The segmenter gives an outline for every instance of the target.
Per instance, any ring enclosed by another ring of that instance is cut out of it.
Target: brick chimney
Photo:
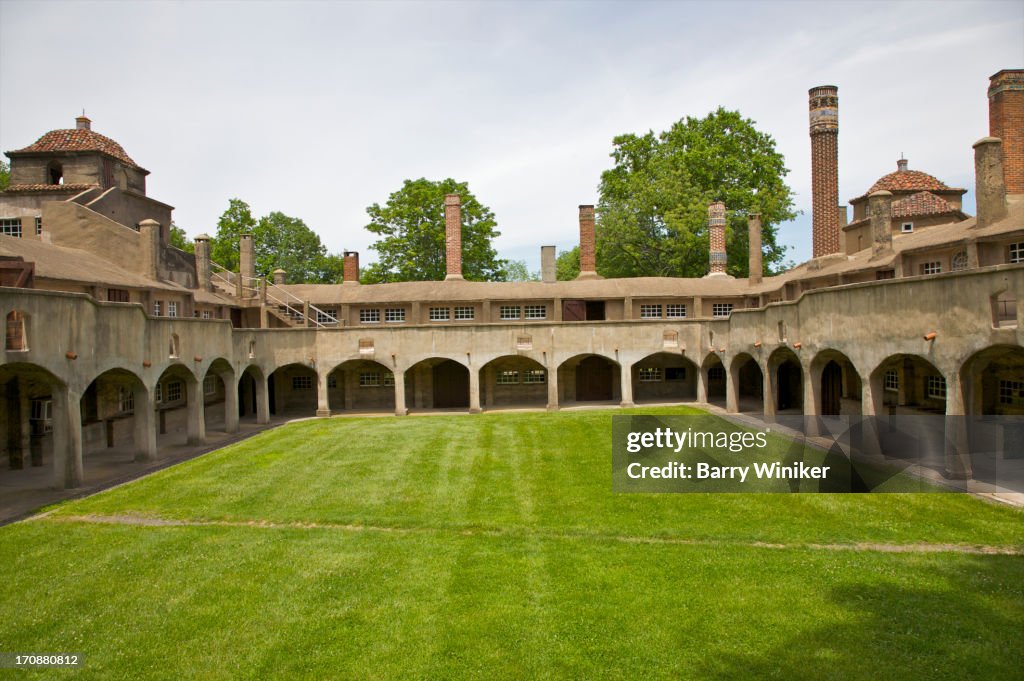
[[[749,270],[749,284],[759,284],[762,280],[762,228],[760,215],[756,213],[748,215]]]
[[[812,216],[813,258],[840,252],[840,230],[836,208],[839,204],[838,183],[838,87],[829,85],[810,88],[809,93],[809,114],[812,160]]]
[[[287,283],[287,271],[281,268],[278,268],[272,271],[272,283],[275,285],[283,285]]]
[[[444,201],[445,222],[446,264],[446,280],[462,280],[461,210],[460,195],[456,194],[446,194]]]
[[[556,259],[556,246],[541,246],[541,278],[543,282],[548,283],[555,282],[557,278]]]
[[[709,258],[711,275],[720,274],[725,274],[727,261],[725,230],[726,205],[721,201],[712,203],[708,207],[708,214],[710,245],[710,254]]]
[[[872,248],[872,257],[886,254],[892,251],[892,210],[891,206],[893,198],[892,193],[884,190],[872,193],[868,198],[869,203],[868,208],[873,241]]]
[[[988,92],[989,104],[989,136],[1002,139],[1003,167],[1004,183],[1008,194],[1024,194],[1024,69],[1004,69],[991,76]]]
[[[579,205],[579,222],[580,238],[579,242],[580,252],[580,272],[577,279],[595,279],[599,277],[596,271],[596,248],[595,225],[595,214],[593,205]]]
[[[343,254],[344,263],[343,268],[343,284],[359,284],[359,256],[358,252],[352,251],[344,251]]]
[[[91,120],[85,116],[83,111],[83,115],[75,118],[76,124],[76,129],[85,130],[91,130]]]
[[[1004,146],[1002,140],[994,137],[984,137],[973,145],[975,153],[976,195],[976,227],[983,228],[1007,216],[1006,195],[1007,194]]]
[[[197,281],[197,287],[199,290],[212,291],[211,272],[211,262],[209,241],[210,237],[206,233],[196,236],[194,240]]]

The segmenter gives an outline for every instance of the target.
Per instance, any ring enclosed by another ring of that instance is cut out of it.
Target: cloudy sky
[[[365,208],[397,190],[405,178],[462,179],[496,214],[502,235],[495,244],[501,256],[525,260],[536,270],[542,243],[569,249],[577,241],[577,204],[596,203],[600,173],[610,166],[611,138],[620,133],[664,130],[683,116],[704,116],[719,105],[738,110],[772,136],[785,156],[801,217],[782,227],[781,238],[795,262],[810,256],[810,184],[807,89],[820,83],[840,86],[840,197],[845,201],[861,194],[905,154],[911,165],[968,190],[966,209],[973,213],[973,142],[987,134],[987,82],[996,70],[1024,67],[1024,2],[841,3],[837,2],[509,2],[76,2],[0,0],[0,150],[24,148],[49,129],[72,127],[83,107],[97,131],[118,140],[137,163],[150,170],[148,194],[176,206],[175,222],[191,235],[212,232],[232,196],[247,201],[257,216],[276,210],[304,219],[332,251],[356,249],[372,260]]]

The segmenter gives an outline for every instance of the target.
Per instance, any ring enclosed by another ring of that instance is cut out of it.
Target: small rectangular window
[[[912,233],[914,228],[913,222],[904,222],[901,226],[901,233]]]
[[[404,322],[406,313],[405,308],[389,308],[385,310],[385,322],[392,323]]]
[[[662,306],[659,304],[642,304],[640,307],[640,316],[642,319],[661,318],[662,314]]]
[[[894,369],[890,370],[887,370],[884,375],[884,389],[888,391],[898,391],[899,387],[898,372]]]
[[[374,372],[360,372],[359,377],[359,387],[379,387],[381,384],[381,376],[380,372]]]
[[[886,270],[882,270],[876,271],[876,280],[880,281],[883,280],[895,279],[895,270],[891,269]]]
[[[298,391],[313,390],[313,380],[311,376],[307,375],[292,376],[292,391]]]
[[[205,319],[212,319],[212,312],[209,310],[203,310],[202,313],[202,318]]]
[[[176,301],[169,301],[167,308],[168,317],[178,317],[178,305]]]
[[[932,261],[930,262],[922,263],[920,266],[920,274],[927,275],[938,274],[942,272],[942,265],[940,261]]]
[[[543,305],[526,305],[524,308],[525,319],[546,319],[546,307]]]
[[[389,371],[384,371],[382,377],[383,385],[387,387],[389,386],[393,387],[395,384],[395,380],[393,372]]]
[[[42,231],[42,216],[35,216],[35,235],[41,235]]]
[[[0,235],[15,237],[20,238],[22,235],[21,218],[2,218],[0,221]]]
[[[708,369],[708,377],[709,381],[725,380],[725,372],[724,367],[720,366],[715,366]]]
[[[1014,264],[1024,262],[1024,242],[1019,242],[1017,243],[1013,243],[1009,245],[1008,262]]]
[[[154,305],[153,310],[153,315],[158,317],[162,315],[162,301],[156,299],[153,304]]]
[[[107,301],[112,302],[126,303],[130,302],[130,296],[127,290],[112,288],[108,288],[108,296]]]
[[[671,318],[687,318],[687,306],[684,304],[666,304],[666,317]]]
[[[380,322],[380,309],[361,309],[359,313],[360,323],[367,324]]]
[[[504,385],[519,384],[519,372],[515,370],[508,370],[506,371],[501,371],[498,373],[496,381],[498,385]]]
[[[459,306],[454,308],[454,316],[455,320],[474,320],[474,308],[469,306]]]
[[[450,318],[450,308],[446,307],[431,307],[429,310],[429,317],[430,321],[448,321]]]
[[[731,314],[733,307],[733,303],[715,303],[712,305],[713,317],[727,317]]]
[[[658,382],[662,381],[662,369],[659,367],[641,367],[639,370],[639,382]]]
[[[1006,380],[1000,379],[998,387],[999,389],[999,403],[1005,405],[1024,406],[1024,381]]]
[[[208,376],[204,378],[203,386],[204,388],[204,395],[211,396],[216,394],[217,378],[216,376]]]
[[[520,306],[500,306],[500,320],[518,320],[520,317]]]
[[[183,392],[183,383],[180,381],[174,381],[167,384],[167,389],[166,394],[167,402],[177,402],[182,400]]]
[[[686,378],[686,371],[685,367],[667,367],[665,370],[665,381],[684,381]]]
[[[337,388],[337,377],[333,374],[328,377],[327,381],[327,385],[328,389],[333,389]]]
[[[154,399],[157,404],[162,403],[162,386],[159,382],[155,385],[154,395]]]
[[[338,321],[333,310],[327,310],[315,309],[316,323],[325,325],[332,324],[337,324]]]
[[[926,394],[928,398],[945,400],[947,392],[946,381],[943,376],[929,375],[926,379]]]
[[[124,387],[118,387],[118,406],[119,412],[123,414],[128,413],[132,413],[134,410],[134,392]]]
[[[523,384],[542,384],[546,382],[546,371],[542,369],[526,370],[523,375]]]

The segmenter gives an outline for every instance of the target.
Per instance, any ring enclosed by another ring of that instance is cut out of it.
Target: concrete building
[[[462,278],[460,203],[456,194],[445,199],[447,275],[444,281],[359,286],[357,253],[345,253],[345,283],[334,285],[287,284],[283,270],[268,280],[255,277],[252,238],[242,235],[239,272],[229,272],[210,261],[208,236],[197,237],[194,257],[167,244],[172,208],[145,195],[145,172],[115,142],[94,132],[84,116],[73,130],[52,131],[30,146],[10,153],[13,186],[0,196],[0,313],[6,321],[5,353],[0,368],[0,475],[10,480],[29,468],[50,468],[54,485],[79,486],[93,453],[120,446],[142,460],[159,458],[162,446],[205,440],[207,429],[236,432],[241,418],[266,423],[272,414],[325,415],[360,411],[483,410],[514,405],[556,409],[583,403],[693,402],[719,404],[729,412],[806,415],[812,424],[832,416],[916,413],[982,418],[988,415],[1024,414],[1024,352],[1019,321],[1024,280],[1024,195],[1015,181],[1023,169],[1024,70],[1006,70],[990,78],[991,136],[975,144],[977,216],[963,214],[960,190],[905,164],[854,199],[852,223],[838,204],[838,90],[834,85],[810,89],[815,258],[777,276],[761,276],[760,217],[749,214],[751,278],[737,279],[725,274],[724,204],[709,205],[712,248],[706,278],[603,279],[596,273],[594,206],[580,206],[581,274],[575,281],[554,281],[554,248],[542,249],[542,282],[480,283]],[[955,453],[965,440],[947,433],[952,451],[947,474],[970,477]]]

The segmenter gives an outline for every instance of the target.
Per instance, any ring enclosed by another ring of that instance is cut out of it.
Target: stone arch
[[[594,353],[582,353],[564,360],[558,367],[559,403],[617,401],[621,400],[621,368],[619,363],[603,355]]]
[[[802,413],[803,405],[803,367],[796,353],[788,347],[784,346],[778,348],[770,355],[767,363],[776,412],[783,414],[790,413],[794,414]]]
[[[49,162],[46,168],[46,178],[47,184],[54,185],[64,184],[63,165],[56,159]]]
[[[411,409],[468,409],[470,405],[470,370],[464,363],[445,357],[429,357],[420,360],[410,366],[404,373],[405,391],[407,402]]]
[[[61,401],[67,404],[67,385],[48,369],[33,363],[13,362],[0,365],[0,455],[3,459],[0,469],[0,483],[5,489],[24,490],[51,488],[55,483],[60,487],[77,485],[67,483],[64,471],[58,460],[66,454],[62,446],[66,446],[70,434],[67,419],[57,419]],[[77,459],[78,473],[80,477],[80,450]]]
[[[259,365],[254,363],[242,368],[237,383],[237,401],[239,418],[249,422],[262,423],[269,422],[269,411],[268,380],[263,370]]]
[[[382,412],[395,410],[395,376],[393,371],[381,362],[368,359],[355,359],[343,362],[335,366],[327,375],[328,407],[331,411],[338,410]]]
[[[853,416],[862,414],[861,403],[862,386],[860,374],[851,360],[842,352],[832,349],[824,349],[817,354],[811,362],[810,375],[815,408],[812,413],[822,416]]]
[[[646,356],[632,365],[631,372],[635,402],[672,402],[693,401],[697,400],[697,385],[699,377],[699,369],[695,363],[678,352],[657,352]]]
[[[987,347],[974,353],[963,362],[960,371],[960,381],[963,392],[963,407],[966,414],[973,416],[1024,416],[1024,348],[1018,345],[1001,344]]]
[[[940,370],[928,360],[918,355],[910,354],[894,354],[883,359],[869,376],[873,410],[876,415],[896,414],[907,415],[942,414],[946,413],[947,392],[945,378]]]
[[[724,408],[726,404],[726,397],[727,393],[726,384],[727,380],[725,366],[718,354],[711,351],[705,358],[701,366],[701,377],[704,387],[704,397],[706,402],[710,404],[716,404]]]
[[[283,365],[274,370],[268,378],[269,404],[270,413],[275,415],[312,416],[317,412],[319,379],[316,370],[305,363],[296,362]]]
[[[90,463],[107,466],[121,464],[139,460],[150,460],[156,457],[155,440],[152,434],[152,404],[147,387],[139,376],[131,371],[120,367],[108,369],[97,375],[88,385],[80,399],[83,462],[86,472]]]
[[[206,431],[217,430],[227,433],[234,433],[238,431],[238,394],[234,369],[228,360],[216,357],[211,363],[204,375],[202,383],[202,399]]]
[[[201,387],[197,378],[190,368],[179,362],[175,362],[168,365],[157,380],[154,389],[154,400],[157,417],[157,433],[158,443],[162,446],[170,446],[188,444],[199,444],[206,438],[201,406]]]
[[[493,358],[480,368],[481,402],[484,408],[498,406],[546,406],[548,397],[548,372],[540,362],[524,355],[511,354]]]
[[[10,352],[29,351],[29,338],[28,329],[29,315],[25,312],[21,310],[11,310],[6,316],[5,350]]]

